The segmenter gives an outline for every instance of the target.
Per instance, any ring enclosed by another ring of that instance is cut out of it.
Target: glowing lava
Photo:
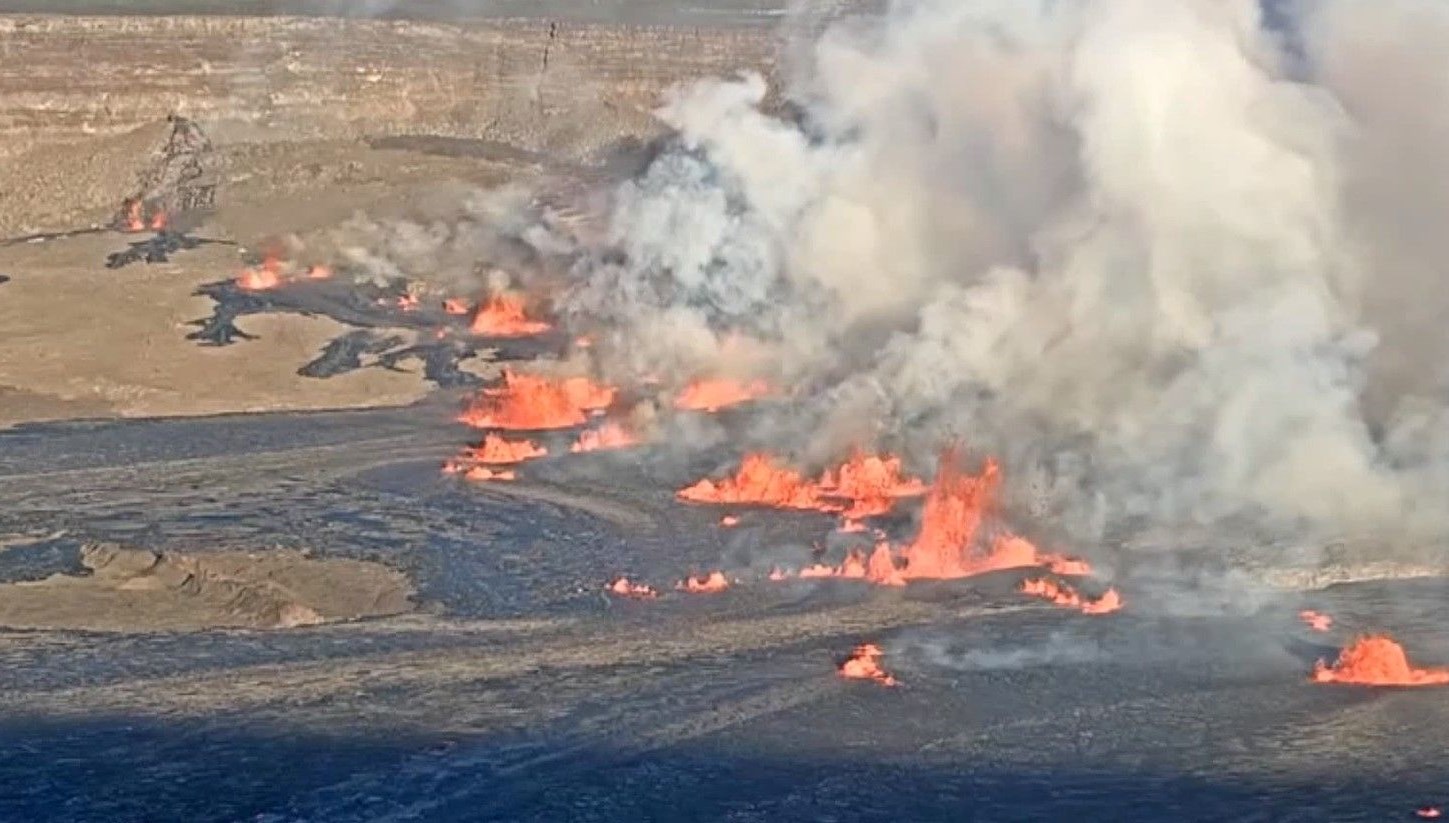
[[[699,380],[691,383],[676,397],[674,405],[678,409],[711,412],[757,399],[770,393],[768,385],[762,379],[745,382],[723,378]]]
[[[873,644],[861,644],[854,649],[850,658],[841,665],[839,671],[840,676],[850,679],[868,679],[889,687],[897,686],[899,682],[879,665],[883,654],[879,647]]]
[[[677,589],[693,594],[716,593],[726,590],[730,585],[728,580],[721,571],[712,571],[706,575],[692,576],[686,578],[676,585]]]
[[[490,432],[479,446],[465,450],[459,459],[488,464],[513,464],[547,455],[547,449],[540,447],[531,440],[511,441]]]
[[[1053,573],[1062,576],[1089,576],[1093,575],[1093,569],[1087,561],[1079,559],[1059,556],[1046,556],[1047,568]]]
[[[716,481],[705,479],[678,492],[677,496],[682,500],[699,503],[730,504],[756,504],[782,508],[835,510],[821,499],[817,485],[806,480],[799,472],[777,465],[769,455],[756,453],[744,456],[736,476]]]
[[[597,428],[583,431],[576,442],[570,448],[571,453],[579,453],[624,448],[639,444],[639,440],[619,423],[612,421],[607,421]]]
[[[1313,678],[1315,682],[1386,686],[1421,686],[1449,684],[1449,669],[1418,669],[1410,666],[1403,648],[1388,635],[1367,635],[1357,639],[1340,653],[1336,662],[1331,667],[1321,660],[1314,667]]]
[[[1415,813],[1417,817],[1424,819],[1436,819],[1442,816],[1442,811],[1436,807],[1428,806],[1416,810]]]
[[[269,290],[277,287],[282,284],[281,261],[274,257],[268,256],[258,267],[244,269],[234,280],[239,289],[251,291]]]
[[[512,294],[499,293],[493,295],[476,313],[470,325],[470,331],[475,334],[492,337],[522,337],[535,335],[548,331],[551,327],[550,323],[529,319],[526,315],[523,299]]]
[[[536,375],[520,374],[505,369],[502,386],[485,389],[459,418],[461,422],[480,428],[527,429],[531,430],[565,428],[585,423],[587,411],[604,408],[612,403],[616,392],[614,388],[597,384],[585,377],[555,379]]]
[[[127,199],[124,204],[125,215],[122,229],[127,232],[139,232],[145,230],[146,226],[143,214],[143,203],[138,199]]]
[[[451,315],[467,315],[471,309],[469,301],[459,298],[448,298],[443,301],[442,307],[445,313]]]
[[[1026,594],[1043,598],[1059,606],[1081,610],[1083,614],[1094,615],[1107,614],[1121,609],[1122,603],[1120,596],[1115,589],[1109,588],[1098,600],[1090,600],[1082,597],[1077,591],[1066,585],[1047,579],[1028,579],[1021,582],[1020,591]]]
[[[730,528],[737,526],[740,522],[739,516],[726,515],[720,519],[719,524],[721,527]]]
[[[783,508],[841,512],[848,518],[858,518],[887,513],[893,506],[896,498],[922,493],[926,489],[920,480],[903,476],[899,458],[889,456],[881,457],[857,452],[850,460],[833,470],[826,470],[819,481],[813,481],[796,471],[780,465],[769,454],[757,453],[745,455],[735,476],[717,480],[704,479],[678,493],[679,499],[699,503],[726,504],[752,504]]]
[[[509,470],[498,470],[479,465],[470,468],[463,472],[462,476],[466,479],[474,481],[511,481],[516,479],[516,472]]]
[[[1299,618],[1310,628],[1315,631],[1321,632],[1325,632],[1329,631],[1333,623],[1333,617],[1313,610],[1304,610],[1299,613]]]
[[[827,470],[823,475],[819,484],[822,495],[850,500],[853,504],[842,513],[844,517],[851,520],[884,514],[891,510],[896,498],[920,495],[926,492],[926,486],[920,479],[904,476],[901,458],[889,455],[878,456],[856,451],[849,460],[833,471]]]
[[[626,577],[621,577],[606,586],[607,591],[617,596],[640,599],[651,599],[658,596],[658,592],[646,584],[632,582]]]

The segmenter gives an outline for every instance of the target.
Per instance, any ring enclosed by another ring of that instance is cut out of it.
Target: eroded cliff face
[[[332,141],[420,134],[479,140],[565,162],[590,163],[623,138],[645,139],[659,131],[651,112],[669,87],[683,80],[748,68],[771,72],[776,42],[767,29],[638,27],[591,25],[535,19],[458,25],[395,21],[301,18],[0,16],[0,168],[11,182],[0,195],[0,231],[7,233],[113,205],[132,182],[149,149],[164,131],[164,116],[175,111],[200,121],[221,148],[262,143]]]

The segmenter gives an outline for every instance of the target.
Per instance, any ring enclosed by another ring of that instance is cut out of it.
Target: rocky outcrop
[[[0,585],[0,626],[108,631],[191,630],[219,627],[279,629],[402,613],[413,609],[412,588],[405,575],[377,564],[354,560],[311,558],[297,552],[279,550],[263,552],[163,553],[111,543],[94,543],[82,547],[80,560],[90,575],[57,575],[38,581]]]

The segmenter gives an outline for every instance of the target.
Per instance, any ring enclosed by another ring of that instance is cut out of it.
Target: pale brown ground
[[[102,543],[87,545],[80,553],[86,575],[56,574],[41,580],[0,584],[0,624],[12,628],[102,631],[184,631],[219,627],[288,628],[361,618],[394,615],[411,610],[411,586],[404,574],[375,563],[341,558],[313,558],[294,551],[181,553],[166,553]]]
[[[492,187],[504,181],[589,174],[622,141],[646,139],[660,130],[650,113],[676,81],[743,67],[769,68],[774,40],[763,30],[562,25],[551,34],[547,20],[458,24],[278,18],[0,16],[0,215],[0,239],[105,224],[167,132],[164,116],[175,111],[200,121],[222,153],[224,172],[219,211],[196,233],[252,247],[278,236],[322,231],[359,211],[394,213],[442,182]],[[198,285],[234,276],[243,263],[237,247],[214,246],[177,254],[170,264],[104,269],[104,258],[136,237],[107,233],[0,248],[0,313],[0,427],[26,421],[356,407],[410,403],[429,391],[420,374],[364,369],[322,381],[295,374],[345,327],[325,318],[246,316],[238,325],[260,339],[212,349],[184,339],[192,322],[210,314],[211,301],[193,294]],[[366,139],[398,135],[434,135],[474,141],[471,156],[448,157],[419,151],[369,148]]]

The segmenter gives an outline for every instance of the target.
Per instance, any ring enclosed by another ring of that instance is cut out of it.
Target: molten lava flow
[[[681,499],[697,503],[748,504],[843,513],[847,518],[854,519],[887,513],[893,506],[896,498],[922,493],[926,489],[920,480],[903,476],[899,458],[889,456],[881,457],[857,452],[850,460],[833,470],[826,470],[819,481],[811,481],[798,472],[778,465],[769,455],[758,453],[746,455],[736,476],[718,481],[702,480],[678,493]]]
[[[822,500],[817,486],[804,478],[800,473],[777,465],[768,455],[756,453],[745,456],[736,475],[717,482],[705,479],[678,492],[677,496],[683,500],[699,503],[730,504],[759,504],[782,508],[832,510],[836,508]]]
[[[849,658],[840,667],[839,672],[842,677],[850,679],[865,679],[872,680],[886,686],[895,686],[899,683],[894,677],[881,668],[880,663],[883,653],[875,644],[863,644],[856,647]]]
[[[125,213],[123,230],[129,232],[139,232],[145,230],[146,226],[143,214],[143,203],[138,199],[127,199],[124,204]]]
[[[726,407],[736,405],[756,399],[769,393],[769,386],[763,380],[754,380],[747,383],[725,378],[699,380],[691,383],[676,397],[674,405],[677,409],[713,412]]]
[[[463,475],[466,479],[476,481],[486,481],[493,480],[510,481],[516,479],[516,473],[510,470],[497,470],[484,466],[473,466],[465,471]]]
[[[1010,534],[998,534],[984,547],[977,538],[984,520],[992,511],[1000,481],[999,465],[989,458],[979,476],[964,474],[956,465],[954,450],[947,450],[941,457],[937,474],[923,509],[920,529],[915,540],[901,551],[905,566],[903,573],[906,579],[946,579],[966,577],[1000,570],[1040,565],[1052,559],[1041,555],[1029,540]]]
[[[640,441],[618,422],[608,421],[596,429],[583,430],[576,442],[570,446],[570,452],[577,453],[624,448],[635,445]]]
[[[856,519],[884,514],[890,511],[896,498],[925,494],[926,486],[920,479],[904,476],[901,458],[889,455],[879,456],[856,451],[849,460],[833,471],[827,470],[822,476],[819,484],[822,495],[854,501],[844,514],[847,519]]]
[[[1313,610],[1304,610],[1299,613],[1299,618],[1309,627],[1314,631],[1325,632],[1329,631],[1333,623],[1333,617]]]
[[[898,567],[889,543],[879,542],[868,556],[853,548],[839,566],[818,563],[800,570],[796,575],[802,579],[832,578],[864,580],[876,585],[893,586],[903,586],[907,581]],[[772,575],[771,580],[786,580],[788,576],[783,570],[778,576]]]
[[[495,434],[488,434],[479,446],[465,450],[462,458],[489,464],[513,464],[547,455],[547,450],[528,440],[511,441]]]
[[[617,596],[641,599],[648,599],[658,597],[658,592],[646,584],[632,582],[626,577],[621,577],[606,586],[606,590]]]
[[[519,337],[537,335],[552,328],[548,323],[529,319],[526,315],[523,299],[515,295],[499,293],[493,295],[478,311],[471,323],[470,330],[475,334],[493,337]]]
[[[612,387],[597,385],[587,378],[578,377],[559,380],[536,375],[520,374],[505,369],[501,386],[484,390],[460,417],[460,421],[477,428],[538,429],[565,428],[585,423],[586,411],[605,408],[613,402],[616,390]]]
[[[1115,589],[1109,588],[1098,600],[1087,600],[1072,588],[1058,582],[1046,579],[1027,579],[1022,582],[1019,590],[1026,594],[1040,597],[1062,607],[1078,609],[1085,614],[1096,615],[1114,612],[1121,609],[1122,603],[1120,596]]]
[[[282,284],[281,267],[281,260],[268,256],[259,267],[246,269],[234,279],[238,287],[244,290],[254,291],[274,289]]]
[[[694,594],[713,593],[722,592],[730,586],[729,582],[721,571],[713,571],[706,575],[694,576],[687,577],[675,586],[679,590]]]
[[[459,298],[448,298],[443,301],[443,309],[446,314],[453,315],[467,315],[471,309],[470,301]]]
[[[740,519],[736,516],[726,515],[719,522],[719,526],[727,528],[731,528],[736,526],[740,523]]]
[[[1388,635],[1367,635],[1357,639],[1340,653],[1336,662],[1331,667],[1321,660],[1315,665],[1313,678],[1316,682],[1388,686],[1420,686],[1449,684],[1449,669],[1417,669],[1410,666],[1403,648]]]
[[[1089,576],[1093,575],[1093,569],[1087,561],[1079,559],[1054,555],[1048,555],[1043,557],[1048,569],[1053,573],[1062,576]]]

